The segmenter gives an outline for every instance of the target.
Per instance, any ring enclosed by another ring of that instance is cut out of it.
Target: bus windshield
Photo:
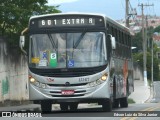
[[[38,34],[34,34],[30,36],[30,47],[29,62],[29,66],[35,68],[63,68],[76,68],[95,67],[105,65],[107,61],[105,35],[103,32],[81,32],[77,33],[54,33]]]

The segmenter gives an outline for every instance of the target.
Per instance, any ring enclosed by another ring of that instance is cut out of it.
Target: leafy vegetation
[[[159,26],[155,28],[154,31],[155,32],[160,32],[160,26]]]
[[[135,47],[137,47],[136,51],[133,54],[134,63],[135,62],[137,62],[142,69],[143,67],[143,55],[142,40],[142,33],[140,32],[141,33],[137,33],[133,38],[133,44],[131,44]],[[148,34],[147,32],[148,38],[149,38],[147,48],[148,46],[147,51],[147,66],[146,64],[147,70],[147,77],[150,81],[151,79],[151,57],[152,59],[151,52],[151,41],[153,40],[152,37],[154,33],[155,32],[159,32],[160,34],[160,26],[156,28],[155,29],[151,28],[148,29]],[[157,57],[157,52],[160,51],[160,50],[156,44],[154,44],[153,47],[153,64],[154,62],[153,66],[154,72],[153,71],[154,81],[156,81],[160,80],[159,69],[160,60]]]
[[[128,103],[130,104],[134,104],[135,102],[132,98],[128,98]]]
[[[28,26],[28,22],[30,17],[34,15],[46,14],[50,13],[54,13],[61,12],[58,8],[60,6],[49,6],[45,4],[47,4],[47,0],[0,0],[0,35],[3,36],[7,36],[10,40],[10,44],[14,45],[18,45],[19,37],[20,34],[22,30]]]

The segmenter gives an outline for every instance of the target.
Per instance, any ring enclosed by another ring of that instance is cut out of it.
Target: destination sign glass
[[[92,15],[54,15],[56,16],[52,15],[50,16],[45,16],[35,17],[30,20],[30,30],[33,32],[41,30],[50,29],[58,28],[61,29],[65,27],[66,28],[72,27],[71,28],[77,27],[81,28],[88,27],[95,27],[96,30],[96,27],[105,27],[104,17],[100,16]],[[38,29],[39,28],[41,29]]]
[[[62,26],[94,26],[95,24],[95,19],[93,18],[65,18],[67,19],[63,18],[61,19],[45,19],[39,20],[39,27],[47,27]]]

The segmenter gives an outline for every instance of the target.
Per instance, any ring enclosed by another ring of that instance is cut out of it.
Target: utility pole
[[[146,39],[144,31],[145,31],[144,26],[144,6],[146,6],[146,7],[151,6],[153,6],[153,3],[152,5],[146,4],[144,5],[143,3],[141,4],[137,5],[141,7],[142,15],[142,35],[143,43],[142,41],[143,47],[143,67],[144,73],[143,71],[144,82],[144,86],[148,86],[147,77],[146,62],[147,64],[146,57]]]
[[[153,40],[152,38],[151,45],[151,76],[152,86],[153,88]]]
[[[130,8],[129,7],[129,0],[125,0],[126,5],[125,18],[125,26],[129,28],[130,27],[129,22],[130,17],[133,15],[137,15],[137,13],[135,9],[133,10],[134,9]],[[131,9],[131,13],[129,13],[129,9]],[[130,6],[131,7],[131,4]]]
[[[145,31],[146,35],[147,45],[148,48],[151,46],[148,34],[148,16],[146,14],[146,33]]]
[[[126,27],[129,27],[129,16],[130,18],[129,13],[129,0],[126,0],[126,10],[125,15],[126,23]]]

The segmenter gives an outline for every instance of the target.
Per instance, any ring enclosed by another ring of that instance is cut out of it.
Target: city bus
[[[62,111],[69,111],[67,110],[76,111],[79,103],[96,103],[102,106],[102,110],[108,112],[112,111],[112,108],[124,107],[128,107],[128,96],[134,91],[133,76],[133,71],[131,51],[131,35],[129,29],[108,17],[100,14],[82,13],[59,13],[55,14],[49,14],[30,17],[28,28],[22,31],[20,38],[20,47],[24,53],[28,55],[29,81],[29,100],[33,101],[36,104],[40,104],[42,112],[50,112],[52,109],[52,104],[59,104]],[[25,45],[25,32],[29,37],[29,47],[26,51],[23,49]]]

